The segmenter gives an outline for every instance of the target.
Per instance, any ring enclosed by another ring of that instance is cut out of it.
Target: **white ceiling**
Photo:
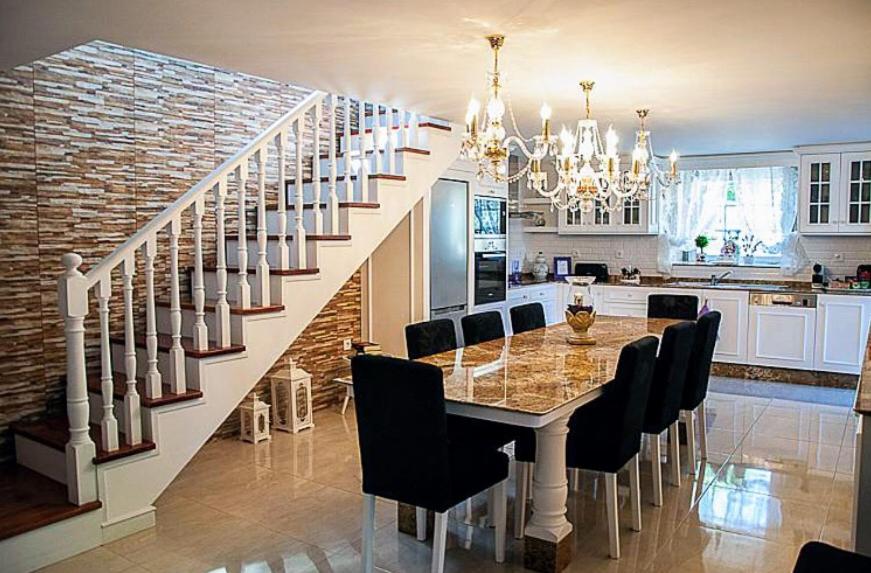
[[[650,122],[657,153],[665,154],[674,146],[685,155],[787,149],[799,144],[871,140],[871,0],[695,0],[465,0],[319,0],[315,1],[205,0],[126,2],[115,0],[0,0],[0,69],[27,62],[95,38],[307,86],[392,102],[460,122],[473,91],[481,97],[490,57],[484,34],[498,31],[508,35],[502,58],[508,92],[523,132],[538,129],[538,108],[545,99],[554,109],[554,123],[572,122],[580,115],[579,79],[596,80],[592,110],[601,123],[614,123],[627,146],[635,124],[634,109],[651,106]]]

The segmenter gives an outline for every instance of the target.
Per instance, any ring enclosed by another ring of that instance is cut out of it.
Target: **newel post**
[[[58,290],[60,311],[64,321],[67,364],[66,396],[70,438],[66,446],[66,471],[69,502],[80,505],[97,500],[96,483],[96,471],[93,462],[96,452],[95,445],[89,436],[89,407],[86,380],[85,335],[84,320],[88,313],[88,291],[85,278],[78,268],[82,262],[82,257],[75,253],[68,253],[61,258],[66,271],[59,281]]]

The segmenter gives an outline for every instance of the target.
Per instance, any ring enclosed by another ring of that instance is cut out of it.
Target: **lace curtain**
[[[727,188],[731,185],[735,192],[735,200],[746,231],[753,234],[771,253],[781,253],[781,271],[788,275],[794,275],[807,265],[808,260],[796,231],[798,199],[797,171],[790,167],[699,170],[681,172],[682,183],[672,191],[668,191],[663,201],[658,265],[660,272],[670,275],[673,269],[673,262],[679,259],[681,250],[693,250],[695,237],[711,227],[723,214],[727,199]]]

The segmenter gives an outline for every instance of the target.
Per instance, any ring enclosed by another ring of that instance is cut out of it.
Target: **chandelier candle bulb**
[[[670,174],[673,178],[677,178],[677,164],[678,156],[677,151],[673,150],[669,156],[670,164]]]
[[[546,103],[542,105],[540,111],[540,115],[542,119],[542,138],[546,144],[550,137],[550,121],[552,110]]]

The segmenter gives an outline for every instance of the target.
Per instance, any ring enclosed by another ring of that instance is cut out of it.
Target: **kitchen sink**
[[[667,287],[690,288],[709,289],[736,290],[746,290],[774,292],[788,290],[787,286],[781,285],[746,283],[726,282],[715,285],[705,281],[677,281],[663,284]]]

